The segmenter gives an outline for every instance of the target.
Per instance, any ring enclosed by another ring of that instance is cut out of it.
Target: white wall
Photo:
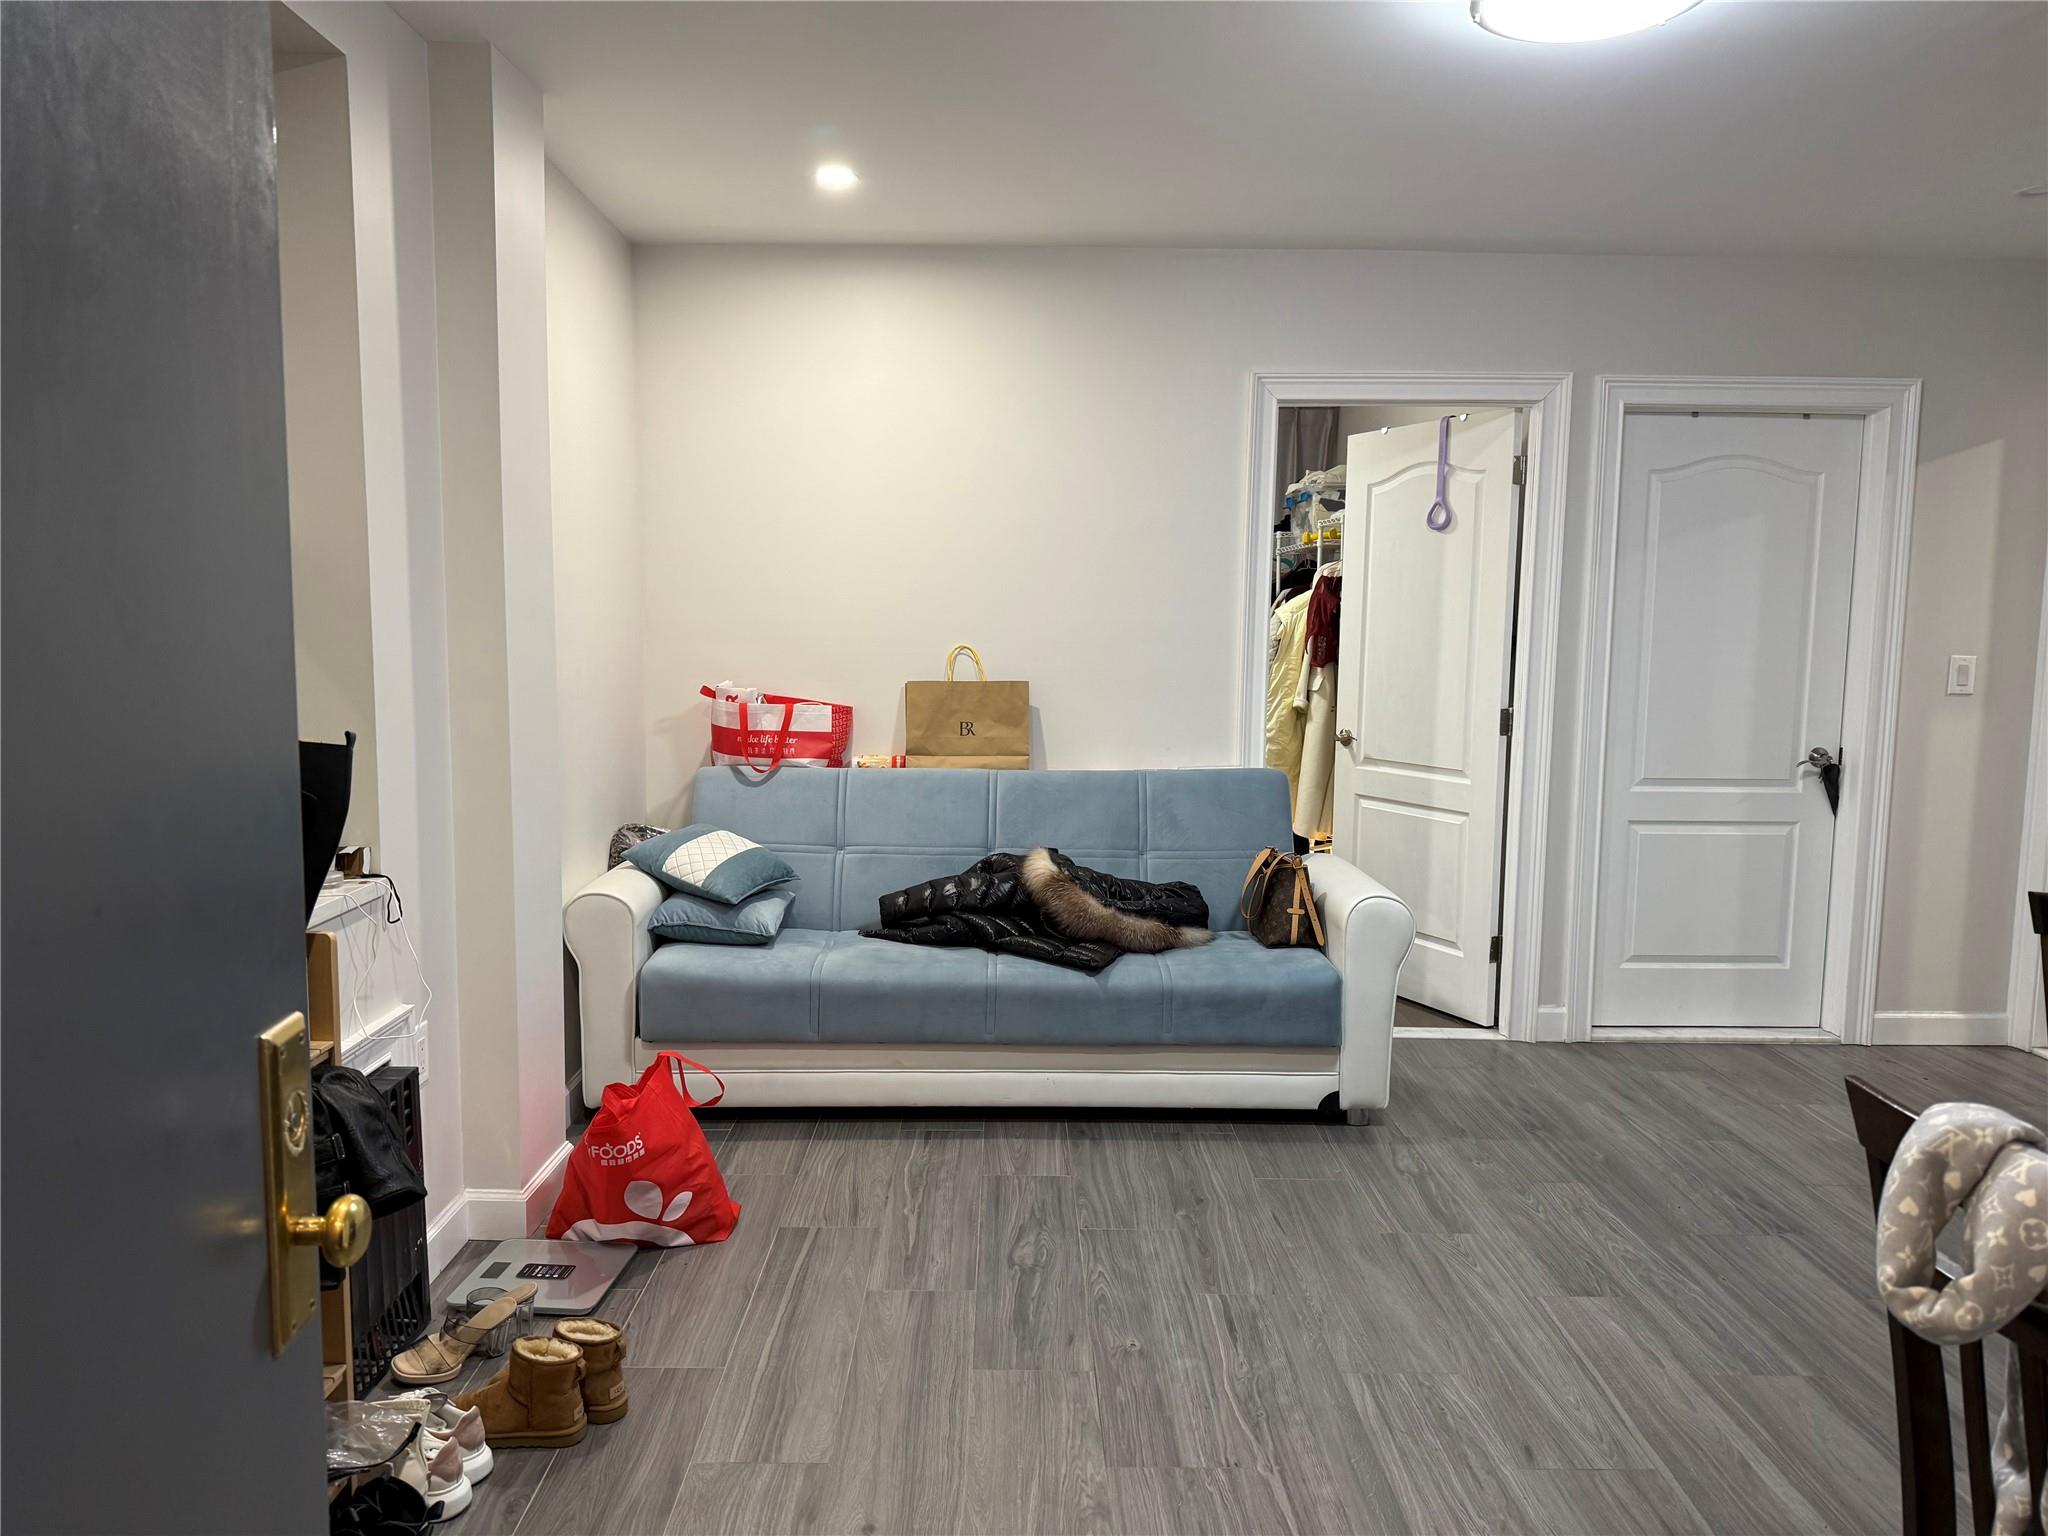
[[[636,374],[631,248],[620,234],[558,167],[547,171],[547,327],[551,480],[553,497],[556,638],[562,741],[562,894],[565,899],[604,870],[609,836],[618,825],[642,815],[646,799],[642,682],[642,604],[635,390]]]
[[[357,733],[350,802],[343,843],[378,845],[376,733],[362,427],[362,380],[357,332],[355,241],[346,59],[336,58],[287,69],[274,77],[279,255],[298,721],[302,739],[339,742],[350,729]]]
[[[462,1069],[464,1156],[473,1233],[499,1237],[524,1235],[526,1203],[563,1144],[560,755],[549,461],[546,334],[545,168],[540,93],[493,49],[482,43],[434,43],[429,50],[440,371],[440,408],[447,593],[457,899],[456,959],[467,1006]]]
[[[555,635],[561,723],[561,893],[563,901],[604,870],[610,834],[621,823],[641,818],[646,799],[642,682],[642,623],[634,307],[631,247],[558,167],[547,169],[547,327],[551,483],[554,512]],[[581,1038],[574,964],[564,950],[564,1086],[571,1101],[580,1106]]]
[[[426,43],[387,7],[334,0],[295,0],[292,7],[346,58],[354,203],[355,272],[378,758],[379,863],[400,885],[407,923],[433,991],[427,1037],[429,1069],[423,1099],[429,1226],[438,1230],[460,1209],[465,1186],[459,1084],[461,1011],[455,964],[451,787],[440,483],[433,217]]]
[[[642,500],[645,528],[647,794],[656,820],[671,816],[707,741],[697,684],[726,678],[853,703],[856,751],[885,751],[901,741],[901,682],[933,673],[955,640],[974,640],[998,674],[1031,680],[1049,767],[1234,763],[1251,371],[1564,370],[1576,372],[1553,829],[1568,849],[1585,579],[1594,374],[1609,372],[1923,377],[1926,381],[1897,790],[1877,1005],[1884,1010],[2003,1010],[2031,663],[2048,525],[2041,424],[2048,401],[2048,289],[2042,264],[1105,250],[668,247],[637,252]],[[1561,1001],[1565,968],[1566,859],[1549,868],[1542,998]],[[1982,687],[1970,700],[1928,696],[1950,650],[1983,657]]]

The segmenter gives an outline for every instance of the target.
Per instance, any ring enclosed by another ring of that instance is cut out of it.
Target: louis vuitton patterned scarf
[[[1943,1103],[1924,1111],[1902,1140],[1887,1175],[1877,1213],[1876,1273],[1880,1296],[1900,1324],[1944,1347],[1972,1342],[1993,1334],[2048,1290],[2048,1135],[2001,1110],[1981,1104]],[[2009,1363],[2006,1400],[1992,1450],[1996,1508],[1992,1536],[2016,1536],[2028,1527],[2029,1481],[2023,1442],[2018,1369]],[[1935,1287],[1937,1237],[1957,1211],[1962,1210],[1962,1274],[1947,1287]]]

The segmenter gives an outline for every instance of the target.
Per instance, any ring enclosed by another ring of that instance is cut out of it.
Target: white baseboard
[[[463,1191],[427,1226],[428,1276],[436,1278],[470,1238],[468,1191]]]
[[[1537,1042],[1563,1042],[1569,1039],[1566,1008],[1563,1004],[1538,1005],[1534,1019],[1535,1033],[1534,1037]]]
[[[468,1189],[463,1197],[467,1215],[468,1237],[495,1240],[524,1238],[545,1220],[560,1191],[567,1159],[573,1144],[564,1140],[521,1189]]]
[[[2003,1045],[2008,1043],[2008,1016],[2005,1012],[1975,1013],[1936,1011],[1892,1011],[1873,1014],[1871,1045]]]
[[[1740,1026],[1625,1026],[1594,1026],[1593,1038],[1596,1043],[1634,1043],[1835,1046],[1841,1043],[1839,1037],[1818,1028],[1800,1030],[1755,1028]]]

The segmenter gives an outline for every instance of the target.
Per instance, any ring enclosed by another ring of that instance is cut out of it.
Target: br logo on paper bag
[[[973,737],[975,733],[975,723],[971,720],[961,720],[959,724],[959,735],[963,737]]]

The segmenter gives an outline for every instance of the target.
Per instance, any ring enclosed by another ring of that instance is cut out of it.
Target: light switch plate
[[[1951,655],[1948,660],[1947,691],[1949,695],[1969,695],[1974,693],[1977,670],[1977,657],[1973,655]]]

